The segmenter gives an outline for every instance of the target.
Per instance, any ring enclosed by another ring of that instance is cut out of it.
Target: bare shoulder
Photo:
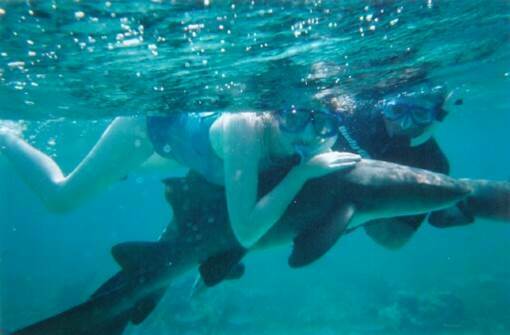
[[[263,124],[261,114],[253,112],[238,112],[236,113],[223,113],[211,126],[209,133],[211,144],[217,155],[223,158],[227,141],[230,142],[235,139],[236,144],[254,144],[254,140],[258,139],[258,135],[261,134]]]
[[[261,114],[253,112],[238,112],[234,113],[224,113],[215,121],[211,127],[211,131],[225,131],[225,129],[243,127],[250,128],[254,128],[258,127],[261,119]]]

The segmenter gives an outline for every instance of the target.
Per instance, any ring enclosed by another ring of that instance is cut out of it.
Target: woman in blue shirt
[[[20,138],[5,130],[0,131],[0,151],[9,159],[15,169],[51,211],[65,211],[73,209],[148,162],[155,153],[166,158],[168,163],[175,161],[204,175],[208,180],[225,186],[230,221],[235,235],[243,246],[249,248],[276,223],[306,181],[336,171],[352,168],[360,158],[357,154],[343,153],[330,150],[336,140],[339,123],[338,114],[318,107],[301,109],[291,105],[276,112],[202,113],[179,114],[157,117],[118,117],[112,122],[92,149],[71,173],[65,175],[55,161]],[[258,200],[257,191],[259,173],[282,160],[290,158],[297,153],[302,157],[300,164],[294,166],[286,176],[269,192]],[[172,173],[172,165],[168,164],[167,172]]]

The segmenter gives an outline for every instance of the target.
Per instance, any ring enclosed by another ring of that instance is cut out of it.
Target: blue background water
[[[112,115],[153,112],[157,108],[174,111],[204,108],[238,108],[257,105],[262,95],[255,88],[253,73],[265,73],[267,78],[257,78],[264,83],[280,83],[282,74],[267,71],[275,57],[289,59],[301,69],[320,60],[343,64],[341,76],[353,91],[373,84],[396,73],[389,70],[426,66],[429,77],[447,82],[465,102],[437,129],[437,138],[451,162],[453,176],[504,180],[510,178],[510,156],[508,127],[510,123],[508,22],[508,3],[504,1],[415,2],[377,1],[363,3],[351,2],[285,2],[249,5],[238,4],[234,11],[229,3],[167,5],[156,2],[134,2],[128,5],[113,1],[110,8],[104,3],[57,3],[59,10],[52,13],[51,2],[40,2],[38,10],[50,13],[50,19],[41,14],[37,23],[25,3],[0,2],[5,12],[0,18],[0,56],[0,118],[24,119],[26,137],[50,154],[69,172],[94,143]],[[428,333],[510,334],[509,225],[481,220],[472,226],[441,231],[425,225],[407,246],[398,251],[388,251],[374,244],[362,232],[346,237],[324,259],[301,271],[287,269],[288,246],[252,255],[247,260],[247,273],[242,280],[215,288],[190,303],[187,298],[193,274],[176,282],[157,311],[140,327],[130,329],[128,334],[158,334],[175,331],[191,334],[256,333],[393,334],[400,326],[402,333],[415,334],[424,328],[404,324],[405,316],[429,323]],[[111,245],[125,240],[155,240],[172,215],[162,196],[161,176],[133,176],[69,215],[50,215],[0,156],[0,328],[13,329],[62,310],[84,300],[103,281],[117,269],[108,252]],[[134,45],[121,44],[130,36],[117,40],[117,33],[130,31],[118,23],[123,16],[134,27],[144,22],[144,41]],[[30,58],[37,57],[63,41],[59,61],[41,56],[41,63],[30,64]],[[402,301],[414,300],[427,312],[411,315]],[[192,50],[188,38],[205,45],[203,54]],[[366,15],[382,16],[373,32]],[[196,37],[188,36],[192,24],[203,24]],[[218,16],[230,15],[224,28],[219,30]],[[156,56],[153,51],[159,35],[173,43],[159,43]],[[52,35],[34,28],[38,24],[52,30]],[[248,46],[259,46],[254,55],[245,53]],[[222,53],[221,40],[233,45]],[[28,56],[33,40],[37,56]],[[294,86],[280,86],[282,96]],[[85,19],[76,19],[75,12],[84,11]],[[11,62],[26,62],[22,70]],[[409,48],[413,53],[397,58]],[[26,35],[14,38],[13,30]],[[256,43],[252,33],[259,32]]]

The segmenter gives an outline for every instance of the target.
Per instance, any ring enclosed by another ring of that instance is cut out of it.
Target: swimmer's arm
[[[63,173],[57,163],[49,156],[33,147],[22,139],[8,134],[0,134],[0,150],[8,159],[16,171],[34,192],[38,195],[49,210],[56,212],[64,212],[75,208],[123,178],[134,169],[138,167],[153,153],[153,149],[147,136],[144,118],[116,118],[109,126],[92,149],[73,171],[67,176]]]
[[[255,132],[253,127],[245,122],[241,121],[224,125],[224,153],[225,185],[229,218],[234,232],[239,241],[243,246],[248,248],[255,244],[283,215],[288,206],[307,180],[295,169],[291,170],[283,180],[266,195],[257,201],[259,167],[262,151],[260,139]]]

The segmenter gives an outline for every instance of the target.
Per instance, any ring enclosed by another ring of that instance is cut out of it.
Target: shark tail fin
[[[162,273],[166,259],[165,252],[170,246],[165,242],[150,243],[146,242],[131,242],[117,245],[112,249],[112,253],[123,269],[108,280],[93,293],[89,300],[66,311],[13,332],[12,335],[121,335],[129,323],[138,324],[145,320],[157,305],[165,293],[167,286],[161,286],[157,289],[144,292],[144,284],[157,279]]]
[[[111,302],[109,302],[103,298],[98,299],[92,299],[61,313],[23,328],[12,333],[11,335],[67,335],[71,334],[76,335],[121,335],[128,324],[130,320],[131,316],[129,311],[115,315],[106,316],[103,312]]]
[[[145,281],[148,274],[133,276],[125,271],[120,271],[108,280],[96,290],[91,297],[92,300],[104,296],[112,296],[119,290],[127,290],[136,288],[136,281]],[[166,286],[162,288],[146,295],[134,303],[129,313],[130,318],[127,320],[136,325],[137,325],[144,321],[155,308],[163,296],[166,290]]]

